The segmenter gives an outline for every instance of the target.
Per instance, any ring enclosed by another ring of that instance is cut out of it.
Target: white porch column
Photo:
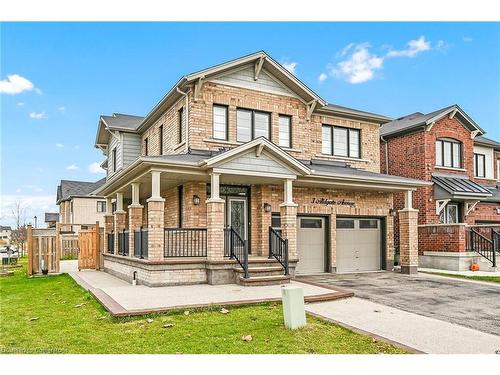
[[[147,199],[148,221],[148,258],[151,260],[160,260],[164,258],[164,213],[165,199],[161,197],[161,188],[160,183],[161,171],[151,171],[151,189],[152,193],[150,198]]]
[[[116,210],[114,214],[114,218],[115,240],[115,254],[118,254],[119,246],[119,238],[118,234],[123,231],[126,227],[126,213],[123,209],[123,193],[117,191],[116,196]]]
[[[116,212],[123,212],[123,193],[119,192],[117,192],[116,195]]]
[[[220,182],[219,184],[220,178],[220,174],[218,173],[213,173],[209,176],[211,176],[211,194],[209,200],[212,201],[216,201],[220,200]]]
[[[138,182],[134,182],[131,184],[132,194],[132,202],[130,206],[128,207],[137,207],[141,206],[139,200],[140,187],[140,183]]]
[[[113,212],[112,211],[112,199],[111,197],[107,197],[106,200],[106,216],[112,216]]]
[[[405,193],[405,209],[411,209],[412,207],[412,190],[407,190]]]
[[[293,204],[293,180],[289,179],[288,179],[284,181],[284,203],[282,204],[288,204],[286,205]]]
[[[132,204],[128,206],[129,234],[129,256],[132,257],[136,256],[141,256],[139,250],[140,249],[135,249],[135,232],[141,229],[142,225],[143,211],[142,212],[143,206],[139,202],[139,189],[140,183],[134,181],[131,185]]]
[[[161,172],[159,171],[151,171],[151,180],[152,186],[151,184],[152,193],[150,198],[148,199],[150,200],[159,199],[157,198],[162,199],[161,197],[160,190],[160,182]]]

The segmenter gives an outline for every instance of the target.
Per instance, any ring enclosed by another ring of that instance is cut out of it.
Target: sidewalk
[[[496,350],[500,350],[500,337],[450,323],[389,307],[362,299],[354,297],[346,299],[318,303],[306,304],[306,311],[315,315],[338,323],[352,329],[352,328],[376,335],[422,352],[432,354],[494,354]]]
[[[500,271],[494,271],[496,272],[490,271],[457,271],[445,270],[419,267],[417,271],[430,273],[449,274],[467,276],[483,276],[500,277]]]

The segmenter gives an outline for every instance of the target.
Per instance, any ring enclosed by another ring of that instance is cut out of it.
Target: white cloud
[[[30,118],[37,120],[43,119],[47,119],[48,118],[45,112],[43,111],[41,112],[31,112],[29,115]]]
[[[68,165],[66,168],[66,170],[77,170],[80,168],[75,164],[70,164],[72,165]]]
[[[65,112],[66,108],[64,106],[60,106],[57,108],[59,112]]]
[[[464,36],[462,39],[464,43],[465,42],[468,43],[473,41],[473,38],[468,36]]]
[[[413,58],[418,54],[422,52],[427,51],[431,49],[431,42],[425,40],[425,36],[420,36],[419,38],[414,40],[410,40],[407,44],[407,48],[400,50],[392,50],[387,53],[386,57],[408,57]]]
[[[320,82],[324,82],[328,77],[327,74],[323,73],[321,73],[318,77],[318,81]]]
[[[56,147],[59,148],[63,148],[64,146],[64,145],[60,143],[56,143]]]
[[[17,106],[24,106],[25,103],[23,102],[19,102],[18,101]]]
[[[283,67],[290,72],[290,73],[295,74],[295,70],[298,64],[297,62],[283,62]]]
[[[383,62],[383,58],[371,53],[370,50],[370,45],[366,43],[355,45],[352,43],[342,50],[343,51],[341,55],[344,56],[348,53],[350,53],[347,59],[339,62],[330,68],[330,73],[337,78],[343,78],[349,82],[355,84],[368,81],[374,78],[375,71],[382,69]]]
[[[33,83],[27,79],[17,74],[8,75],[6,79],[0,81],[0,93],[8,94],[12,95],[19,94],[25,91],[30,91],[35,88]]]
[[[88,166],[88,170],[92,173],[96,174],[105,173],[106,171],[102,168],[101,168],[99,163],[97,162],[93,162]]]
[[[43,220],[45,212],[58,212],[58,209],[55,203],[56,199],[54,195],[38,195],[18,194],[18,190],[21,192],[21,189],[17,189],[15,194],[2,195],[2,199],[0,201],[0,216],[2,219],[2,224],[11,225],[16,225],[15,221],[11,211],[12,208],[14,208],[15,202],[20,201],[25,209],[25,218],[27,223],[32,223],[35,215],[38,217],[38,226],[43,227],[44,225]]]

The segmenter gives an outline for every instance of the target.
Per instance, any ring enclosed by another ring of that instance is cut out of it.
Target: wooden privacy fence
[[[60,269],[60,256],[61,252],[59,239],[59,235],[56,229],[34,229],[29,224],[27,232],[28,264],[28,275],[39,274],[45,270],[49,273],[58,273]]]
[[[61,234],[60,238],[61,242],[61,259],[77,259],[78,257],[79,246],[78,235],[76,234]]]
[[[101,265],[101,257],[103,245],[103,232],[99,227],[99,223],[97,223],[92,228],[84,230],[80,230],[78,234],[79,249],[78,258],[78,269],[99,269]]]

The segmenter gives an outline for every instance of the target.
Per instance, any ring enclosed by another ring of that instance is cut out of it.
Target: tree
[[[21,200],[16,200],[12,209],[11,210],[12,215],[16,224],[16,228],[12,230],[11,239],[11,243],[15,244],[21,256],[25,255],[24,254],[25,244],[27,238],[26,219],[26,208]]]
[[[27,239],[27,230],[26,225],[24,225],[20,227],[12,230],[11,235],[11,243],[13,243],[17,248],[19,252],[20,256],[24,256],[25,243]]]

